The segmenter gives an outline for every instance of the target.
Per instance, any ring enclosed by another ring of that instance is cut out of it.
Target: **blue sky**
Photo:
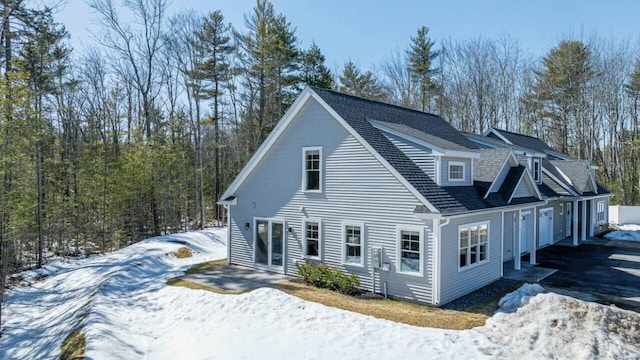
[[[339,68],[346,60],[352,60],[365,69],[378,64],[396,48],[404,49],[409,45],[410,39],[421,25],[429,26],[431,37],[438,42],[445,38],[463,39],[479,36],[498,37],[506,34],[518,40],[523,48],[535,55],[543,55],[562,39],[569,38],[587,39],[595,34],[620,41],[627,41],[635,49],[640,49],[640,1],[548,0],[529,1],[511,0],[426,1],[410,0],[385,1],[371,0],[271,0],[277,11],[285,14],[288,20],[297,28],[296,33],[304,49],[314,40],[326,56],[329,67],[333,69]],[[192,8],[203,14],[218,9],[222,11],[227,20],[237,28],[244,27],[244,15],[251,12],[256,0],[175,0],[171,6],[172,13],[183,8]],[[90,42],[89,32],[94,28],[91,20],[93,15],[84,0],[68,0],[67,6],[58,16],[58,20],[64,23],[71,35],[74,47]]]

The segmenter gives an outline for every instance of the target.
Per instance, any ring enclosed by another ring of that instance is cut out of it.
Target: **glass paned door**
[[[272,222],[271,242],[271,266],[282,266],[283,262],[283,224],[276,222]]]
[[[284,226],[283,222],[264,220],[257,220],[256,223],[255,257],[255,262],[257,265],[261,265],[269,267],[283,267],[284,255],[283,251],[284,245]]]
[[[256,237],[255,256],[255,260],[256,264],[269,265],[269,222],[267,221],[258,220],[256,223]]]

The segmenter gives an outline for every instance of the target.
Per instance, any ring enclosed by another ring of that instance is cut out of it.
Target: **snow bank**
[[[527,304],[532,297],[536,295],[545,291],[543,287],[538,284],[524,284],[523,286],[501,298],[498,304],[500,312],[510,313],[515,312],[518,308],[523,306]]]
[[[640,315],[637,313],[595,303],[587,302],[573,298],[552,293],[546,293],[530,297],[528,303],[513,313],[500,312],[488,320],[485,326],[477,329],[486,335],[491,342],[503,348],[503,352],[499,354],[508,357],[516,356],[522,359],[537,358],[606,359],[640,359]]]
[[[226,295],[165,285],[166,280],[181,273],[194,263],[221,258],[226,255],[225,231],[220,229],[150,239],[113,253],[65,263],[50,264],[44,271],[50,276],[28,287],[17,287],[8,292],[6,333],[0,340],[0,359],[25,359],[58,358],[61,340],[80,324],[87,339],[87,357],[95,359],[301,359],[351,359],[374,358],[410,359],[561,358],[579,359],[596,358],[640,359],[640,316],[635,313],[549,293],[537,285],[526,285],[500,300],[501,310],[482,327],[461,331],[414,327],[305,301],[274,289],[264,288],[240,295]],[[179,259],[167,254],[185,245],[194,251],[193,258]]]
[[[619,230],[613,231],[605,235],[605,238],[616,240],[631,241],[640,242],[640,225],[620,225]]]
[[[93,306],[110,303],[110,312],[118,313],[133,299],[162,288],[168,278],[178,275],[195,263],[226,257],[226,229],[211,230],[151,238],[114,252],[79,260],[54,262],[38,270],[20,274],[31,286],[11,288],[5,295],[3,335],[0,339],[0,359],[31,359],[58,358],[60,354],[60,345],[65,336],[78,326],[91,326],[86,322],[88,317],[103,316],[96,312]],[[167,255],[183,246],[190,247],[194,253],[191,258],[180,259]],[[36,276],[47,276],[43,281],[32,283]],[[118,329],[112,328],[99,336],[105,336]],[[109,358],[104,356],[96,358]]]

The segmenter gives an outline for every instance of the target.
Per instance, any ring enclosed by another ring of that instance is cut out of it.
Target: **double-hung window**
[[[308,220],[304,222],[304,256],[308,258],[320,258],[320,222],[315,220]]]
[[[463,225],[459,227],[459,269],[462,270],[488,261],[488,223],[476,223],[474,224]]]
[[[422,275],[422,264],[423,238],[423,230],[417,229],[398,229],[398,236],[399,246],[398,251],[399,255],[398,268],[399,272],[416,275]]]
[[[345,224],[343,227],[344,251],[344,258],[343,260],[345,264],[363,266],[364,264],[364,250],[364,243],[363,238],[364,226],[360,224]]]
[[[600,223],[604,222],[605,220],[605,201],[598,201],[597,206],[597,222]]]
[[[448,164],[448,180],[451,181],[464,181],[465,179],[465,164],[464,162],[454,161],[449,161]]]
[[[303,147],[303,190],[309,192],[322,192],[322,147]]]

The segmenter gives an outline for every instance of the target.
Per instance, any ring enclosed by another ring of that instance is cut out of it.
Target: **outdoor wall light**
[[[246,222],[244,228],[245,230],[249,230],[250,228],[250,223],[248,222]]]
[[[292,227],[288,227],[288,233],[291,234],[292,234],[293,230]]]

